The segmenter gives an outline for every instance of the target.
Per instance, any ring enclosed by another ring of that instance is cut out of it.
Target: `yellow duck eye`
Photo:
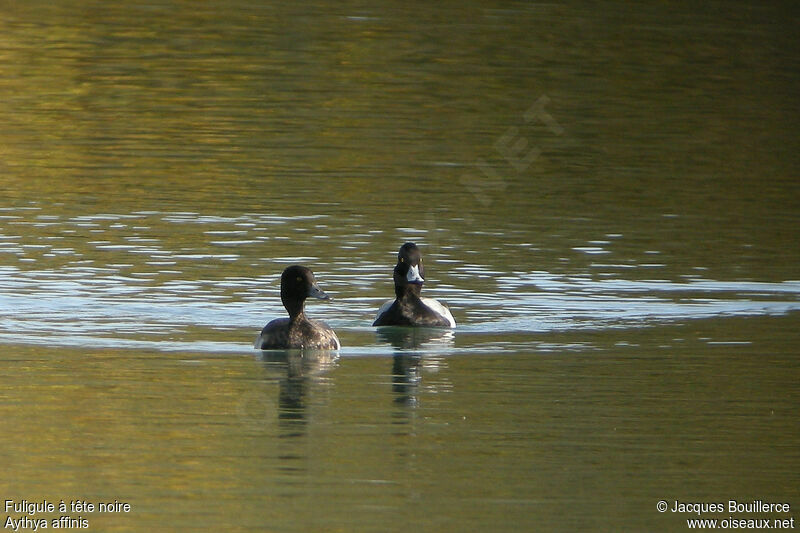
[[[302,281],[302,277],[298,277],[297,276],[296,281],[300,282],[298,281]]]
[[[400,260],[400,262],[404,262],[404,258],[401,257]]]

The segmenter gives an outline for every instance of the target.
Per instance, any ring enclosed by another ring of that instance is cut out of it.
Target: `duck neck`
[[[396,296],[398,300],[420,299],[422,285],[417,283],[411,284],[412,283],[401,286],[396,286]]]
[[[292,322],[296,322],[305,318],[304,313],[304,300],[299,301],[283,301],[284,306],[287,311]]]

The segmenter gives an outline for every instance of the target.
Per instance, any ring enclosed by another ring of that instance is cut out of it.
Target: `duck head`
[[[293,265],[284,270],[281,277],[281,300],[289,315],[293,317],[303,312],[304,304],[306,298],[311,297],[326,300],[332,299],[322,290],[318,286],[312,271],[306,267],[298,265]]]
[[[395,289],[398,297],[407,292],[411,292],[419,296],[424,279],[424,271],[421,254],[415,243],[408,242],[400,247],[398,254],[398,261],[395,267],[393,276],[395,284]]]

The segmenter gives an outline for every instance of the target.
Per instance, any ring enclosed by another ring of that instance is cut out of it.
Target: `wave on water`
[[[8,260],[0,269],[0,342],[56,346],[74,346],[208,352],[250,352],[252,338],[269,319],[285,315],[278,296],[280,270],[290,262],[312,263],[325,289],[335,297],[331,304],[310,304],[312,316],[326,321],[346,340],[342,355],[386,354],[386,346],[403,349],[408,339],[382,339],[371,326],[375,311],[391,294],[391,264],[396,253],[374,239],[383,232],[357,216],[334,224],[328,215],[283,216],[260,213],[221,216],[187,212],[140,211],[128,214],[53,215],[37,207],[0,208],[0,254]],[[584,332],[647,327],[720,317],[780,315],[800,310],[800,282],[718,281],[697,276],[681,276],[680,281],[631,279],[653,269],[637,269],[635,264],[614,265],[612,252],[601,255],[611,263],[593,264],[591,273],[561,275],[546,271],[505,271],[503,266],[475,263],[476,250],[453,234],[447,249],[428,246],[441,277],[425,287],[426,295],[448,302],[459,325],[453,334],[423,341],[431,350],[464,352],[501,349],[505,346],[542,345],[547,334],[577,332],[562,344],[580,346]],[[402,238],[424,242],[430,235],[427,229],[399,228]],[[319,245],[320,236],[333,237],[327,247]]]
[[[19,270],[13,266],[0,268],[0,342],[24,344],[233,353],[250,351],[248,332],[254,335],[267,319],[284,315],[278,301],[246,292],[265,280],[177,281],[162,285],[144,284],[135,278],[111,274]],[[679,283],[666,281],[594,280],[587,277],[564,278],[543,271],[496,276],[496,292],[482,293],[446,288],[431,291],[432,295],[448,302],[460,324],[452,335],[459,336],[459,351],[471,350],[471,337],[507,333],[539,335],[544,333],[645,327],[714,317],[778,315],[800,310],[800,282],[724,282],[698,278]],[[384,299],[342,296],[330,305],[314,305],[313,315],[329,323],[342,334],[352,333],[351,337],[362,344],[342,350],[351,355],[371,354],[381,341],[368,333],[373,312]],[[245,290],[245,297],[234,298],[220,296],[234,286]],[[433,344],[434,349],[453,349],[452,336],[444,343]]]

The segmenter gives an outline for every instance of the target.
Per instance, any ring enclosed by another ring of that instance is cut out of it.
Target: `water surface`
[[[466,4],[400,9],[386,4],[197,4],[173,3],[33,2],[0,8],[0,343],[5,372],[0,380],[1,453],[6,466],[0,492],[10,499],[128,501],[132,513],[84,516],[101,530],[358,531],[682,531],[687,517],[657,512],[657,501],[785,501],[798,506],[798,312],[800,308],[797,65],[794,7],[776,5]],[[266,321],[283,315],[278,286],[281,270],[294,262],[309,265],[334,301],[309,303],[308,313],[334,326],[344,346],[336,358],[313,359],[252,351],[251,342]],[[370,327],[376,309],[392,295],[391,272],[399,246],[411,239],[426,257],[426,294],[448,302],[459,325],[455,331],[378,331]]]

